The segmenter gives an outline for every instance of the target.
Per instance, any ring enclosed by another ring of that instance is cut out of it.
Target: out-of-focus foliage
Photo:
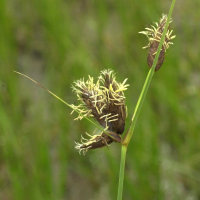
[[[76,96],[71,91],[71,85],[74,80],[91,75],[96,77],[102,69],[110,68],[114,70],[119,81],[128,78],[129,88],[125,93],[127,98],[126,102],[129,115],[126,122],[126,129],[128,128],[133,111],[149,69],[146,62],[147,50],[141,50],[148,42],[145,36],[137,33],[159,19],[162,13],[168,13],[171,1],[144,0],[140,1],[86,0],[81,1],[53,0],[36,0],[32,1],[18,0],[0,0],[0,199],[5,200],[59,200],[63,199],[72,200],[82,199],[87,200],[105,200],[116,199],[120,156],[120,144],[112,144],[109,149],[105,148],[88,152],[85,156],[81,156],[74,150],[74,141],[80,141],[80,135],[87,131],[91,135],[96,128],[85,120],[79,121],[74,121],[76,114],[70,115],[71,110],[44,90],[28,80],[14,73],[13,70],[19,71],[33,78],[69,103],[76,103]],[[124,189],[124,199],[129,200],[163,199],[167,200],[188,199],[200,199],[200,167],[200,78],[199,64],[200,46],[199,0],[187,1],[180,0],[176,2],[171,26],[177,37],[173,40],[174,44],[167,52],[166,60],[160,70],[155,74],[143,107],[131,142],[128,149]]]

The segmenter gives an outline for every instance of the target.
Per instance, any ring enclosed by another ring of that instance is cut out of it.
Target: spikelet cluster
[[[146,31],[138,32],[147,36],[149,40],[149,42],[147,46],[143,47],[144,48],[149,48],[149,54],[148,52],[147,62],[150,68],[152,67],[155,56],[157,52],[158,47],[163,33],[167,20],[167,15],[165,15],[163,14],[161,19],[160,19],[159,23],[154,22],[156,26],[151,25],[151,27],[150,28],[146,28],[145,27]],[[155,70],[156,71],[161,67],[164,61],[166,51],[172,43],[171,40],[175,38],[175,36],[172,36],[172,34],[173,30],[170,31],[168,26],[168,29],[166,34],[158,60]],[[169,23],[173,22],[172,21],[171,18]]]
[[[112,70],[103,70],[98,78],[97,82],[94,82],[93,77],[89,76],[88,80],[86,81],[83,79],[76,81],[72,87],[77,96],[80,103],[78,106],[72,104],[73,109],[78,111],[80,113],[75,120],[81,119],[85,117],[90,117],[95,119],[112,137],[109,136],[103,132],[99,135],[89,136],[91,135],[87,134],[90,138],[86,139],[82,137],[82,143],[76,143],[76,149],[84,154],[90,149],[94,149],[106,146],[114,141],[120,142],[120,136],[118,136],[124,132],[126,114],[125,97],[123,92],[128,88],[128,84],[126,84],[127,79],[124,80],[123,83],[117,83],[115,75]]]

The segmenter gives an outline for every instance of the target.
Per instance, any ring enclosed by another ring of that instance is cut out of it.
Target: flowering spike
[[[125,97],[123,91],[126,90],[129,85],[125,84],[127,79],[121,84],[116,81],[115,75],[112,70],[105,70],[101,72],[96,83],[94,83],[93,78],[89,76],[88,80],[86,82],[82,79],[76,81],[72,87],[74,92],[77,94],[78,100],[80,100],[81,104],[77,106],[71,105],[73,108],[81,113],[76,119],[81,119],[85,116],[94,118],[100,125],[104,127],[104,130],[108,132],[112,137],[112,138],[103,132],[99,135],[95,135],[90,137],[85,143],[83,140],[82,144],[76,143],[75,148],[80,152],[82,151],[84,155],[89,149],[94,149],[106,146],[114,141],[121,142],[121,138],[122,137],[118,136],[124,132],[126,114]]]
[[[138,32],[144,34],[148,37],[149,41],[148,45],[142,48],[149,48],[149,54],[148,52],[147,62],[150,68],[152,67],[156,53],[164,30],[167,20],[167,15],[165,15],[163,14],[161,19],[160,19],[159,23],[155,23],[156,27],[151,25],[151,28],[146,28],[145,27],[146,31]],[[175,36],[172,36],[172,30],[170,31],[168,26],[168,29],[166,34],[162,47],[155,70],[156,71],[161,67],[164,61],[165,53],[166,51],[172,43],[171,40],[175,38]],[[171,18],[169,23],[173,22],[172,21]]]

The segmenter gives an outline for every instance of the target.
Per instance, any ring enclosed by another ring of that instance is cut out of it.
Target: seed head
[[[146,28],[145,27],[146,31],[138,32],[144,34],[148,37],[149,41],[148,45],[142,48],[149,48],[149,52],[147,58],[147,62],[149,67],[151,68],[153,64],[154,59],[157,52],[158,47],[164,30],[167,20],[167,15],[165,15],[163,14],[161,19],[160,19],[159,23],[155,23],[156,27],[152,25],[151,24],[151,28]],[[160,54],[158,60],[155,70],[156,71],[161,67],[164,61],[166,49],[167,50],[171,44],[174,44],[171,42],[170,41],[176,37],[172,35],[173,30],[169,31],[169,26],[166,34],[165,37]],[[171,18],[169,23],[173,22],[172,21]]]
[[[85,117],[90,117],[96,120],[113,138],[102,132],[98,135],[91,136],[88,134],[90,138],[87,140],[82,137],[82,144],[76,143],[76,148],[79,152],[83,151],[84,155],[89,149],[94,149],[106,146],[114,141],[120,142],[122,137],[118,136],[124,132],[126,114],[125,97],[123,91],[125,91],[129,85],[125,84],[127,80],[126,78],[123,83],[117,83],[115,75],[112,70],[105,70],[101,72],[96,83],[94,83],[94,79],[90,75],[87,81],[83,79],[76,81],[72,87],[77,96],[80,103],[78,106],[72,105],[71,106],[80,113],[75,120],[81,119]]]

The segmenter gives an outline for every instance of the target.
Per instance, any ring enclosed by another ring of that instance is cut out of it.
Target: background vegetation
[[[87,0],[36,0],[32,1],[18,0],[0,0],[0,200],[59,200],[63,199],[72,200],[105,200],[116,199],[117,191],[120,156],[120,149],[119,144],[113,144],[108,148],[90,151],[84,156],[78,154],[74,148],[74,141],[80,141],[80,135],[86,132],[93,133],[95,127],[86,121],[73,121],[77,114],[70,115],[71,110],[44,90],[28,80],[14,73],[13,70],[19,71],[33,78],[69,103],[75,103],[76,97],[71,90],[71,85],[74,80],[90,75],[97,77],[100,71],[106,68],[112,68],[117,74],[118,81],[123,81],[126,77],[130,86],[126,92],[128,111],[129,115],[126,122],[126,130],[129,125],[133,111],[149,69],[146,63],[147,51],[142,49],[148,42],[146,37],[137,33],[153,22],[158,21],[162,13],[168,13],[171,1],[142,0],[138,1],[103,0],[99,1]],[[131,142],[128,149],[124,189],[124,199],[128,200],[135,199],[139,200],[156,199],[174,200],[181,199],[195,200],[200,198],[200,105],[199,101],[200,93],[199,65],[200,45],[199,0],[187,1],[179,0],[174,7],[172,27],[177,38],[173,40],[174,44],[167,52],[166,61],[159,71],[155,74],[142,110]]]

